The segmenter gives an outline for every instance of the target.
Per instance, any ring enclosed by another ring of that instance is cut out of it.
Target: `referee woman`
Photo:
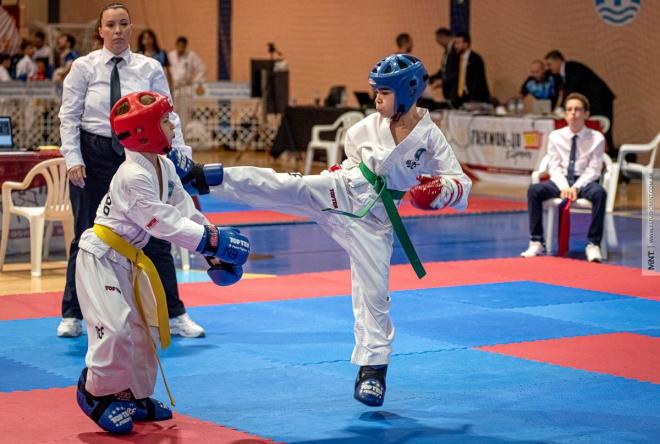
[[[116,139],[112,137],[109,120],[110,109],[121,96],[141,90],[150,90],[170,97],[169,87],[160,63],[155,59],[131,52],[130,45],[132,26],[128,9],[122,3],[113,3],[103,8],[99,15],[98,32],[103,42],[103,47],[75,60],[69,73],[64,81],[60,117],[61,152],[65,159],[71,184],[70,195],[74,216],[75,237],[70,248],[65,288],[62,303],[62,319],[57,329],[57,335],[61,337],[77,337],[82,333],[81,313],[75,287],[76,262],[79,238],[86,229],[92,227],[98,206],[109,188],[110,181],[120,165],[125,159],[123,148]],[[169,242],[152,238],[143,249],[154,263],[159,272],[167,296],[171,333],[189,337],[204,337],[204,330],[189,317],[178,293],[175,268]],[[178,116],[172,112],[172,120],[175,126],[175,137],[172,143],[174,148],[191,157],[191,148],[185,145]]]

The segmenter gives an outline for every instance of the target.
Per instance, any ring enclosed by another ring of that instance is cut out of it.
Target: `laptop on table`
[[[11,118],[7,116],[0,116],[0,151],[16,151],[19,149],[14,146],[13,139],[13,135]]]
[[[524,103],[524,107],[525,113],[529,114],[538,115],[549,115],[552,111],[551,100],[541,99],[535,99],[530,95],[525,98]]]

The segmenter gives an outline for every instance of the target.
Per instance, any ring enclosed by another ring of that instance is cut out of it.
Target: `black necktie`
[[[578,136],[574,135],[572,138],[571,150],[570,154],[569,163],[567,171],[567,178],[569,186],[573,186],[575,179],[575,165],[577,146],[577,140]]]
[[[118,64],[124,59],[120,57],[114,57],[111,59],[114,64],[111,74],[110,85],[110,106],[111,110],[115,104],[121,97],[121,92],[120,79],[119,77]],[[114,134],[112,134],[112,147],[115,152],[121,157],[124,153],[124,149],[120,142]]]

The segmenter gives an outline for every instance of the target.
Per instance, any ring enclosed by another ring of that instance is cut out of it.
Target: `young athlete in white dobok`
[[[173,106],[165,96],[147,91],[130,94],[120,99],[112,109],[110,117],[112,130],[126,149],[126,158],[112,179],[109,189],[98,208],[93,228],[86,230],[80,240],[76,268],[76,287],[88,334],[86,365],[78,382],[77,401],[82,410],[103,429],[113,433],[126,433],[132,429],[133,421],[165,420],[173,417],[170,409],[152,398],[158,363],[153,335],[159,335],[161,348],[166,348],[170,342],[168,315],[164,291],[155,267],[141,249],[152,236],[169,241],[179,246],[202,253],[210,263],[209,276],[217,285],[229,285],[238,281],[249,252],[249,242],[238,230],[210,225],[205,217],[195,209],[192,199],[184,189],[172,162],[164,156],[170,148],[175,129],[168,118]]]
[[[297,174],[277,173],[271,169],[251,167],[225,167],[223,184],[216,189],[218,196],[260,208],[267,208],[306,216],[316,221],[350,256],[352,279],[352,302],[355,319],[354,332],[356,341],[351,361],[360,366],[353,394],[357,400],[371,406],[382,405],[385,394],[385,376],[391,353],[394,330],[390,317],[389,274],[393,243],[393,232],[397,235],[419,277],[425,273],[397,213],[397,206],[404,193],[410,189],[414,205],[427,209],[438,209],[450,206],[460,209],[466,208],[471,181],[463,172],[449,144],[426,110],[414,105],[425,89],[428,76],[421,60],[406,54],[395,54],[378,61],[369,74],[369,81],[376,94],[375,104],[377,112],[365,118],[348,130],[345,140],[346,161],[318,175],[304,176]]]

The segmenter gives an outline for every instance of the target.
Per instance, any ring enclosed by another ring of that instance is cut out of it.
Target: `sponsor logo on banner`
[[[533,155],[524,149],[522,144],[523,134],[519,132],[504,132],[472,129],[470,138],[472,146],[486,146],[504,149],[504,156],[506,160],[513,159],[530,159]]]
[[[522,133],[523,137],[524,149],[533,149],[535,150],[540,148],[543,134],[537,131],[525,131]]]
[[[508,148],[521,148],[521,135],[517,132],[502,132],[483,130],[479,130],[473,129],[471,132],[471,142],[473,145],[492,146]]]
[[[449,118],[442,120],[448,122],[442,129],[460,162],[470,167],[478,179],[491,180],[528,185],[529,175],[534,170],[544,153],[548,134],[555,129],[555,122],[551,119],[542,119],[507,117],[473,116],[455,112],[449,112]]]
[[[600,18],[607,24],[615,26],[623,26],[633,21],[637,15],[641,7],[641,0],[594,0],[595,5],[595,9]]]

